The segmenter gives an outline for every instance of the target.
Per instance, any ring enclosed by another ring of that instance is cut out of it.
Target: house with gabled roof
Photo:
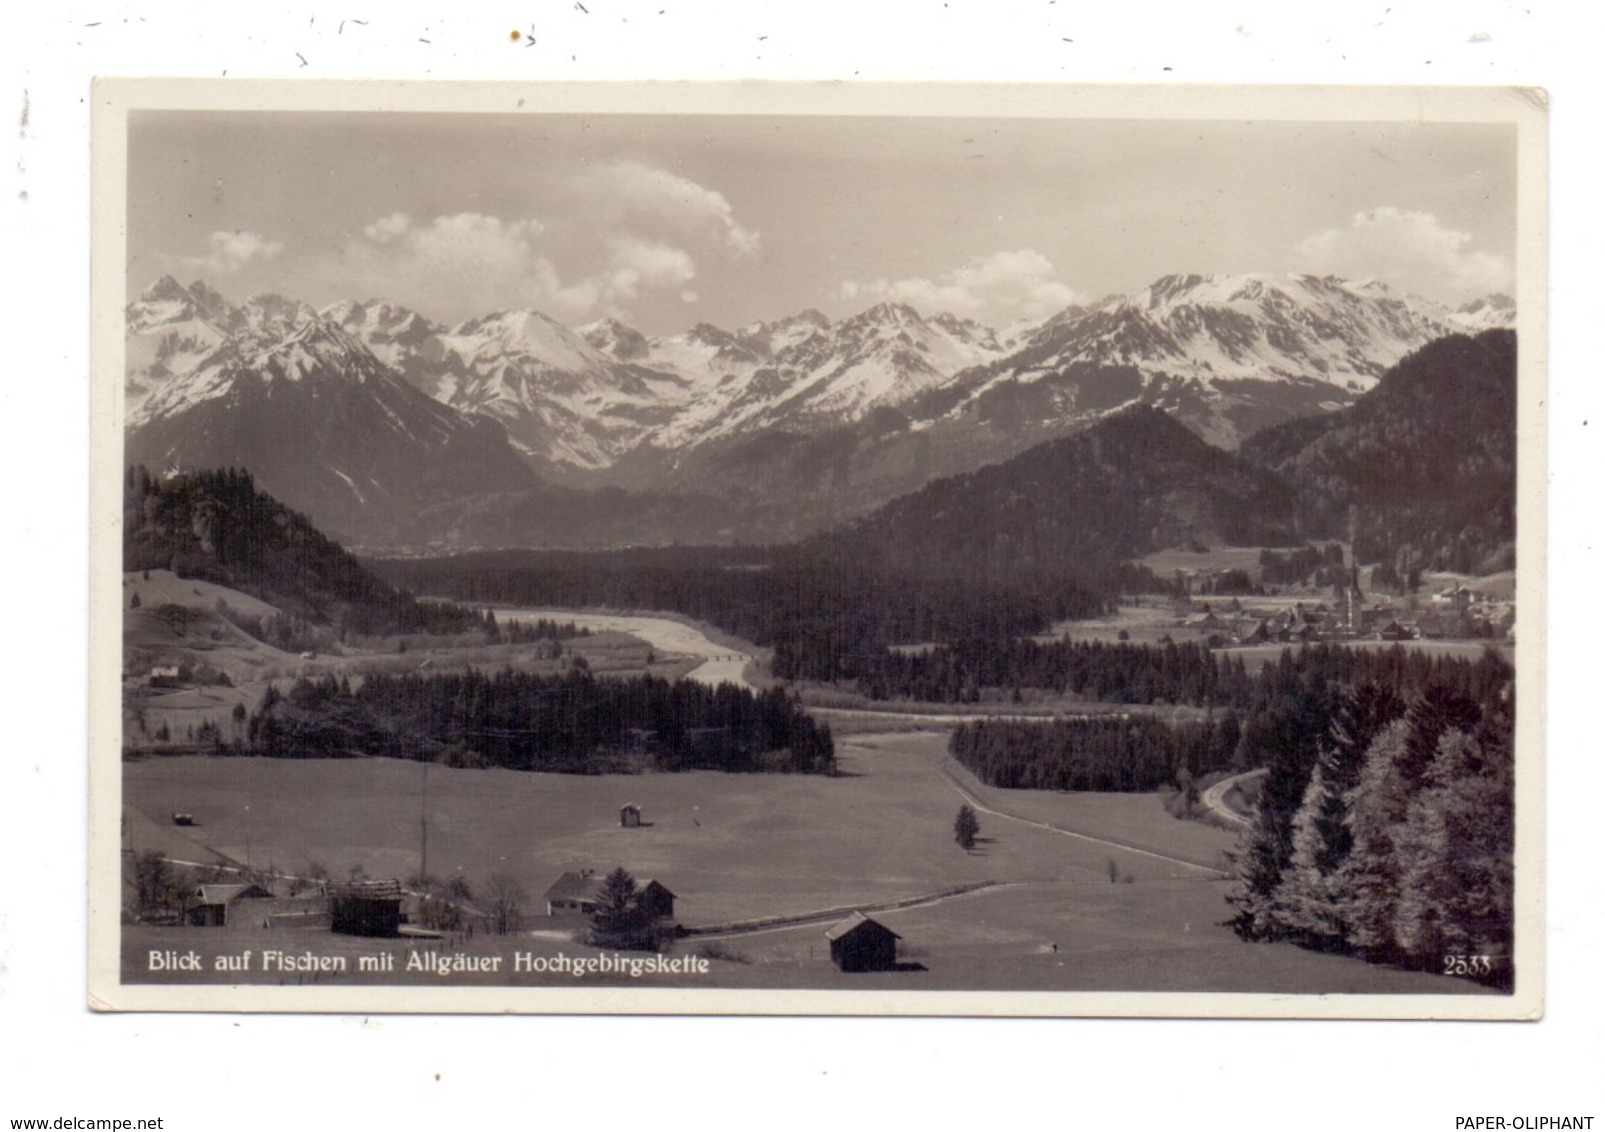
[[[250,904],[236,906],[237,901],[271,900],[273,894],[255,883],[230,883],[226,884],[201,884],[195,891],[196,904],[189,909],[187,914],[189,923],[194,926],[225,926],[243,917],[248,920],[254,918],[254,910]]]
[[[855,911],[825,932],[830,947],[832,961],[844,972],[854,973],[895,969],[897,964],[897,944],[900,936],[875,920]]]
[[[547,905],[547,916],[589,916],[595,913],[600,896],[605,886],[605,876],[591,869],[564,872],[547,890],[542,898]],[[674,916],[675,894],[654,878],[644,878],[637,881],[637,905],[652,918],[665,918]]]

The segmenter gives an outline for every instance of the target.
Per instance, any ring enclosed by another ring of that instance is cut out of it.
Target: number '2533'
[[[1443,974],[1454,976],[1471,976],[1492,974],[1493,959],[1487,955],[1444,955],[1443,960]]]

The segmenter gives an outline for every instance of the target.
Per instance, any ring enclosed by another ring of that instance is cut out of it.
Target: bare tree
[[[484,908],[497,934],[506,934],[520,925],[522,918],[522,905],[528,895],[516,879],[505,873],[498,872],[490,875],[483,893]]]

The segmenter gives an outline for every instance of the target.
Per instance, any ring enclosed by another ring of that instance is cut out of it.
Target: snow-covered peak
[[[275,337],[292,333],[306,323],[319,321],[317,311],[305,302],[288,298],[271,292],[261,292],[251,296],[239,308],[245,327],[252,333],[260,337]]]
[[[1116,297],[1070,317],[1052,319],[1028,339],[1019,361],[1003,363],[1023,375],[1049,373],[1077,363],[1136,367],[1141,372],[1197,379],[1209,384],[1217,380],[1318,380],[1354,393],[1370,388],[1385,369],[1428,341],[1456,329],[1448,309],[1425,300],[1402,297],[1377,280],[1356,282],[1332,276],[1247,274],[1169,274],[1128,296]]]
[[[164,275],[142,291],[137,299],[126,307],[127,331],[133,334],[147,334],[160,329],[195,322],[204,322],[220,332],[225,332],[237,322],[237,314],[224,297],[200,280],[186,288],[170,275]]]
[[[175,375],[155,389],[146,400],[129,414],[128,427],[135,430],[156,420],[178,415],[202,403],[239,394],[243,382],[267,387],[280,383],[324,385],[344,383],[363,385],[376,381],[390,387],[400,380],[357,339],[336,324],[318,318],[314,312],[278,337],[251,328],[229,337],[186,372]],[[281,314],[302,313],[293,307]]]
[[[366,345],[368,349],[387,364],[399,370],[406,370],[409,358],[441,329],[413,309],[374,299],[363,302],[343,300],[325,307],[320,313],[320,319],[340,326]]]
[[[612,360],[577,333],[541,312],[525,309],[503,311],[465,322],[440,336],[443,346],[470,362],[488,362],[498,358],[517,358],[538,363],[553,370],[574,373],[607,368]]]
[[[577,332],[588,344],[620,361],[635,361],[647,356],[648,342],[643,334],[613,317],[605,317],[577,328]]]
[[[190,298],[188,290],[171,275],[163,275],[144,289],[139,296],[140,301],[147,302],[182,301]]]
[[[1514,326],[1516,321],[1516,305],[1513,299],[1503,294],[1492,294],[1461,305],[1453,311],[1452,318],[1458,324],[1470,329],[1487,329]]]
[[[816,309],[808,308],[796,314],[770,322],[755,322],[739,329],[735,336],[751,347],[774,356],[831,325],[829,319]]]

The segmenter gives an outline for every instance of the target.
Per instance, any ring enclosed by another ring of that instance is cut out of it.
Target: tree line
[[[1251,841],[1241,857],[1231,925],[1246,940],[1281,940],[1378,962],[1470,977],[1508,991],[1513,986],[1514,776],[1510,683],[1495,697],[1477,697],[1464,688],[1436,682],[1407,699],[1379,684],[1368,683],[1344,693],[1317,742],[1271,765]]]
[[[572,773],[706,769],[830,774],[834,769],[834,747],[828,726],[809,718],[798,701],[779,688],[756,693],[727,683],[715,688],[693,681],[670,682],[653,676],[601,680],[578,668],[556,676],[511,671],[368,676],[355,691],[344,678],[299,679],[284,695],[271,685],[246,728],[248,751],[278,758],[382,756],[442,762],[454,766],[488,766]]]
[[[1275,829],[1284,840],[1322,746],[1353,688],[1377,685],[1409,698],[1440,688],[1492,715],[1506,710],[1514,675],[1509,663],[1490,650],[1477,660],[1428,654],[1399,647],[1386,650],[1350,649],[1328,645],[1285,651],[1252,679],[1229,659],[1222,660],[1196,646],[1152,646],[1063,643],[1062,654],[1079,657],[1102,676],[1097,698],[1136,705],[1158,699],[1207,708],[1203,721],[1171,723],[1138,712],[1042,722],[982,720],[956,728],[949,747],[956,758],[989,784],[1010,787],[1138,792],[1214,771],[1269,767],[1260,802],[1262,820],[1279,822]]]
[[[1199,723],[1171,725],[1147,714],[1116,717],[1085,717],[1045,722],[986,720],[960,725],[950,738],[950,753],[984,782],[997,787],[1081,791],[1118,792],[1151,791],[1212,768],[1228,765],[1236,752],[1241,730],[1235,715]]]

